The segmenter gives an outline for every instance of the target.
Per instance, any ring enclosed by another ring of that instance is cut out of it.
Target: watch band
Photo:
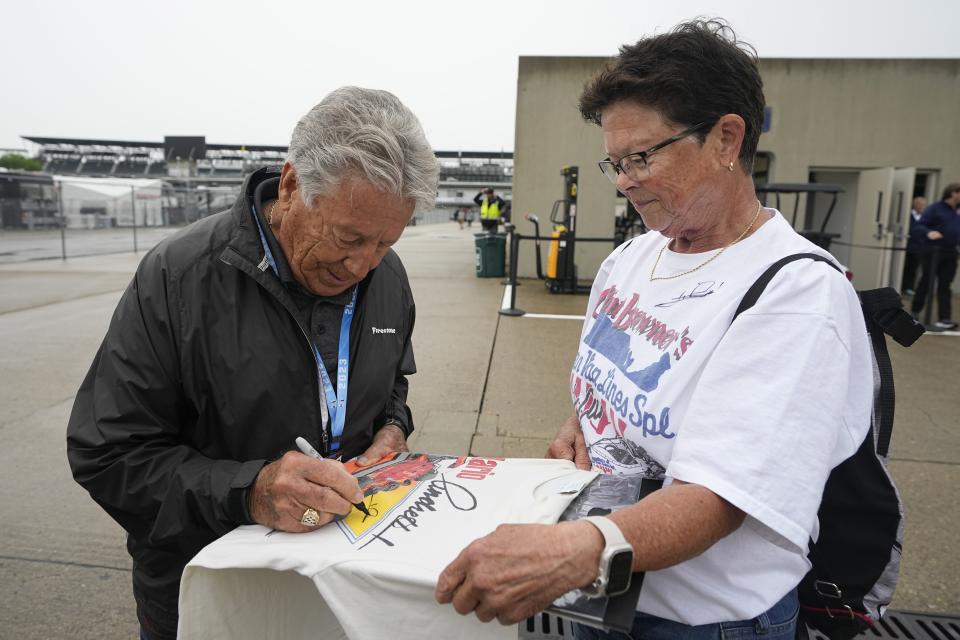
[[[588,597],[601,597],[619,594],[629,589],[631,572],[627,566],[628,573],[624,574],[623,558],[627,557],[626,561],[631,567],[633,560],[633,548],[626,540],[618,526],[610,519],[600,516],[589,516],[583,519],[588,521],[600,531],[604,539],[604,548],[601,554],[597,577],[591,584],[580,588],[581,592]],[[615,564],[619,570],[614,569]]]
[[[600,531],[604,538],[606,548],[618,544],[628,544],[619,527],[611,520],[604,516],[588,516],[581,519],[588,521],[592,524]]]

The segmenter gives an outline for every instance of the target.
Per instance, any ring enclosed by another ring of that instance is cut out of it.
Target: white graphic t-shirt
[[[674,479],[705,486],[748,514],[744,525],[699,556],[668,569],[647,573],[638,607],[643,612],[692,625],[752,618],[767,610],[799,582],[808,569],[807,541],[818,534],[817,513],[824,483],[832,468],[855,452],[867,432],[871,410],[873,377],[868,339],[857,296],[849,281],[828,265],[804,259],[788,265],[771,281],[755,306],[732,321],[733,315],[747,289],[768,266],[790,253],[826,253],[797,234],[776,210],[766,209],[771,218],[752,235],[700,269],[674,279],[651,280],[651,271],[668,238],[651,232],[614,251],[602,265],[593,285],[579,347],[570,378],[572,397],[594,468],[602,472]],[[656,268],[656,277],[678,274],[701,265],[711,254],[680,254],[664,249]]]
[[[206,547],[187,565],[181,580],[179,638],[285,638],[419,639],[426,638],[516,638],[517,627],[480,623],[475,616],[459,616],[452,606],[436,604],[433,593],[440,573],[468,544],[504,523],[553,523],[597,472],[576,470],[571,461],[398,454],[357,474],[370,517],[355,509],[346,518],[305,534],[287,534],[256,525],[240,527]]]

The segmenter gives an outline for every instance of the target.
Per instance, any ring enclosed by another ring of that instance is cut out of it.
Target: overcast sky
[[[419,116],[436,150],[513,150],[518,56],[524,55],[613,55],[619,45],[669,28],[680,21],[698,15],[722,16],[764,57],[861,57],[960,58],[960,0],[823,0],[695,2],[683,0],[483,0],[474,2],[350,0],[321,1],[175,0],[0,0],[0,54],[4,70],[0,84],[0,148],[23,148],[19,135],[161,141],[164,135],[205,135],[209,143],[286,145],[296,119],[332,89],[348,83],[393,91]]]

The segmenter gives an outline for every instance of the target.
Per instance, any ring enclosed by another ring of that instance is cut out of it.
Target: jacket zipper
[[[265,272],[249,261],[232,247],[228,247],[228,251],[240,259],[240,264],[235,264],[226,257],[226,251],[221,256],[221,260],[227,264],[244,272],[251,277],[278,301],[291,317],[302,333],[310,350],[310,354],[316,366],[314,372],[318,398],[320,403],[320,416],[321,420],[320,431],[322,448],[321,453],[325,458],[329,453],[329,437],[323,421],[324,410],[326,403],[320,372],[317,367],[324,366],[322,360],[318,362],[313,342],[306,331],[301,325],[297,318],[277,296],[263,283],[259,282],[259,276]],[[253,273],[244,268],[248,265],[253,267]],[[328,422],[331,421],[327,410]]]

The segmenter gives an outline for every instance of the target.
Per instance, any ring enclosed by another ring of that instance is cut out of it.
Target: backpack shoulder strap
[[[769,283],[782,267],[797,260],[804,259],[809,259],[826,263],[839,272],[842,270],[831,260],[821,255],[813,253],[798,253],[789,255],[783,258],[774,263],[763,272],[745,294],[733,317],[734,320],[743,312],[753,307]]]
[[[890,287],[858,291],[866,325],[871,341],[880,384],[874,407],[877,430],[876,452],[883,457],[887,457],[892,433],[895,403],[894,380],[892,366],[886,345],[885,335],[889,335],[901,345],[909,348],[925,331],[923,326],[912,318],[902,306],[902,302],[896,290]]]
[[[874,408],[877,431],[876,452],[886,458],[892,434],[895,400],[895,392],[892,366],[886,346],[885,335],[891,335],[899,344],[909,347],[924,333],[924,327],[913,319],[903,308],[899,294],[891,287],[858,291],[866,328],[869,334],[874,358],[879,376],[879,387],[875,397]],[[809,259],[826,263],[839,272],[840,268],[831,260],[821,255],[812,253],[799,253],[786,256],[771,265],[746,292],[734,315],[734,319],[755,304],[766,287],[783,266],[799,259]]]

